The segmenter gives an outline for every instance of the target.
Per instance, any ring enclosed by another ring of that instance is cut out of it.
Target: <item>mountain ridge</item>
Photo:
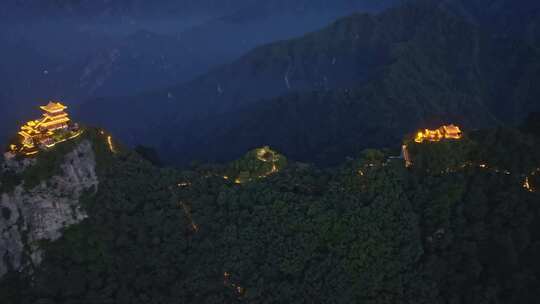
[[[355,15],[345,18],[322,30],[297,39],[280,42],[257,48],[232,64],[219,68],[191,83],[123,100],[128,117],[137,117],[138,113],[145,113],[145,128],[113,129],[115,133],[133,143],[141,142],[155,146],[170,161],[183,165],[197,157],[208,160],[236,155],[245,149],[270,144],[293,156],[314,155],[320,150],[316,144],[306,145],[311,149],[298,149],[305,140],[323,145],[330,142],[341,147],[342,157],[370,146],[380,147],[419,127],[453,121],[473,128],[520,122],[530,112],[538,110],[538,90],[532,84],[539,75],[539,56],[536,48],[519,40],[492,36],[459,15],[429,1],[388,10],[380,15]],[[312,111],[319,116],[304,127],[300,127],[303,113]],[[97,109],[87,108],[88,117],[110,104],[105,98]],[[101,116],[99,124],[109,125],[115,119]],[[272,120],[283,124],[283,131],[276,132]],[[348,145],[340,145],[334,140],[350,138]],[[302,99],[302,105],[297,107],[290,105],[294,99]],[[362,125],[362,121],[374,121],[377,116],[380,121],[372,125]],[[372,136],[368,130],[378,128],[382,134]],[[316,132],[310,132],[310,128],[326,135],[319,140]],[[149,100],[158,105],[148,109],[146,105]],[[327,117],[329,113],[341,113],[341,117]],[[274,103],[276,108],[266,113],[270,107],[267,103]],[[219,146],[222,154],[212,154]],[[356,108],[347,110],[347,104],[353,104]],[[314,98],[316,104],[310,104],[309,98]],[[391,138],[386,143],[381,140],[385,137]],[[360,104],[370,111],[365,113]],[[325,125],[331,130],[324,132]]]
[[[383,150],[366,150],[336,167],[324,169],[291,161],[284,166],[283,156],[266,147],[251,152],[232,164],[195,166],[183,171],[155,167],[127,149],[111,150],[105,139],[108,135],[96,130],[92,140],[99,183],[98,191],[85,194],[80,203],[89,216],[84,221],[68,227],[57,241],[43,243],[43,260],[30,274],[10,272],[0,280],[0,294],[7,304],[21,304],[87,301],[126,303],[174,303],[180,298],[189,303],[227,303],[324,301],[382,303],[394,302],[475,304],[488,292],[489,300],[510,303],[533,303],[538,294],[540,266],[535,258],[540,244],[538,196],[540,169],[540,139],[533,124],[522,130],[504,128],[476,131],[465,130],[463,139],[416,144],[407,136],[404,142],[410,150],[414,166],[406,168],[404,161]],[[275,168],[268,163],[276,160],[280,165]]]

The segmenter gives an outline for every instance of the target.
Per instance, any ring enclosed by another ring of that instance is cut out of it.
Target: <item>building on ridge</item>
[[[59,143],[78,136],[80,133],[78,125],[72,122],[68,115],[65,111],[68,107],[58,102],[49,102],[46,106],[39,106],[43,112],[43,117],[39,119],[30,121],[23,125],[18,133],[21,138],[20,143],[10,145],[10,152],[17,154],[20,153],[27,156],[37,154],[41,149],[50,148]]]
[[[425,141],[436,142],[440,141],[444,139],[452,139],[454,140],[461,139],[463,135],[461,129],[455,125],[451,124],[449,125],[444,125],[439,128],[434,130],[426,129],[418,132],[414,140],[417,143],[422,143]]]

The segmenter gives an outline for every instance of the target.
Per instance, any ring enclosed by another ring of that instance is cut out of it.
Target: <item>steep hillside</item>
[[[266,43],[297,37],[325,26],[340,17],[349,15],[355,12],[370,12],[379,11],[399,4],[404,1],[398,0],[372,1],[368,0],[313,0],[309,1],[305,0],[290,1],[280,0],[255,1],[250,5],[245,6],[231,14],[220,17],[185,31],[179,35],[182,40],[190,41],[195,46],[203,46],[210,51],[217,51],[235,56],[230,56],[231,60],[236,58],[245,53],[245,51]]]
[[[452,122],[472,128],[490,125],[514,124],[524,119],[528,113],[540,110],[540,92],[534,83],[540,79],[540,57],[538,51],[526,44],[509,39],[493,39],[461,19],[438,10],[425,10],[422,17],[401,11],[401,16],[425,21],[424,30],[418,32],[409,40],[394,46],[387,52],[392,54],[386,65],[367,84],[359,84],[350,89],[334,89],[292,94],[273,99],[269,99],[238,112],[208,117],[190,125],[172,128],[183,132],[168,134],[160,149],[168,158],[181,164],[191,159],[225,160],[233,158],[244,150],[256,146],[268,144],[276,147],[294,159],[324,163],[335,163],[368,147],[383,147],[396,140],[405,132],[411,132],[417,128]],[[211,152],[218,150],[219,154]]]
[[[390,46],[396,42],[408,40],[422,24],[412,24],[404,30],[394,21],[395,13],[386,13],[377,18],[370,15],[358,15],[342,20],[323,30],[295,40],[279,42],[258,48],[233,63],[214,70],[196,80],[160,91],[151,92],[132,97],[108,99],[100,99],[86,104],[80,111],[81,116],[90,121],[109,126],[112,130],[130,142],[147,140],[143,130],[138,130],[136,126],[128,126],[129,130],[122,128],[128,124],[119,121],[118,112],[126,113],[125,117],[138,118],[143,113],[150,127],[164,120],[177,124],[186,124],[195,119],[212,114],[232,111],[244,105],[256,102],[263,98],[277,97],[288,92],[300,90],[327,89],[352,86],[364,81],[390,60]],[[150,102],[155,106],[149,107]]]
[[[506,303],[534,303],[539,295],[540,266],[536,258],[540,245],[539,224],[540,138],[512,129],[501,129],[474,132],[466,131],[463,140],[420,144],[407,142],[414,164],[406,170],[402,159],[391,158],[383,151],[367,150],[338,167],[324,170],[293,162],[283,163],[284,157],[267,147],[252,151],[234,163],[222,165],[200,165],[187,172],[155,168],[132,152],[108,146],[103,135],[96,133],[93,139],[99,185],[97,192],[85,194],[82,205],[88,216],[84,221],[65,230],[61,239],[46,244],[43,260],[30,277],[10,271],[0,282],[0,295],[6,304],[91,302],[104,303],[189,303],[319,303],[450,303],[477,304],[483,301]],[[239,172],[252,178],[236,180],[234,175]],[[280,165],[274,170],[268,165],[275,161]]]
[[[75,83],[71,84],[66,80],[67,88],[75,88],[74,97],[83,100],[97,96],[112,96],[136,93],[154,88],[162,87],[192,79],[196,75],[205,71],[210,67],[222,62],[223,58],[219,57],[209,60],[206,54],[195,51],[191,45],[180,40],[173,36],[161,35],[148,31],[140,30],[73,65],[66,73],[76,75]]]
[[[0,278],[10,271],[30,273],[41,263],[43,256],[43,244],[57,240],[62,236],[63,230],[84,220],[87,216],[87,212],[83,209],[80,201],[85,192],[96,192],[99,183],[95,170],[96,162],[92,144],[89,140],[80,140],[75,143],[67,144],[59,151],[51,152],[59,155],[51,160],[51,154],[40,156],[36,159],[16,160],[12,159],[5,162],[0,169],[0,206],[3,218],[0,222],[0,253],[3,258],[0,263]]]

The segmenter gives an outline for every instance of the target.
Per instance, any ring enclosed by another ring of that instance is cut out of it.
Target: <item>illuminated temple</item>
[[[43,116],[39,119],[30,121],[23,125],[18,133],[20,137],[20,143],[10,145],[10,151],[15,154],[19,153],[25,155],[32,155],[37,153],[42,149],[50,148],[59,143],[77,137],[80,133],[77,124],[72,124],[68,115],[65,111],[68,107],[58,102],[50,102],[46,105],[40,107],[43,112]]]
[[[436,142],[440,141],[444,139],[451,139],[456,140],[462,138],[462,132],[458,126],[451,124],[449,125],[444,125],[439,128],[434,130],[426,129],[418,132],[415,137],[415,142],[419,143],[423,143],[425,141]]]

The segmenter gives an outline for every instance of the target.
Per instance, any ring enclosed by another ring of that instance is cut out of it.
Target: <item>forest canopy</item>
[[[405,169],[403,160],[380,150],[367,150],[337,167],[323,169],[289,160],[267,146],[252,150],[243,158],[226,165],[198,165],[183,171],[156,167],[134,152],[124,149],[115,154],[110,152],[106,142],[98,137],[94,141],[100,184],[96,194],[88,193],[82,200],[89,217],[80,224],[70,227],[59,241],[46,244],[46,255],[41,265],[31,274],[9,273],[0,284],[0,294],[5,303],[258,303],[493,303],[532,303],[538,298],[540,266],[536,258],[540,252],[540,221],[539,190],[540,140],[532,133],[506,127],[484,131],[466,132],[464,140],[410,145],[414,166]],[[531,189],[523,187],[527,177]],[[274,160],[280,169],[272,171]]]

